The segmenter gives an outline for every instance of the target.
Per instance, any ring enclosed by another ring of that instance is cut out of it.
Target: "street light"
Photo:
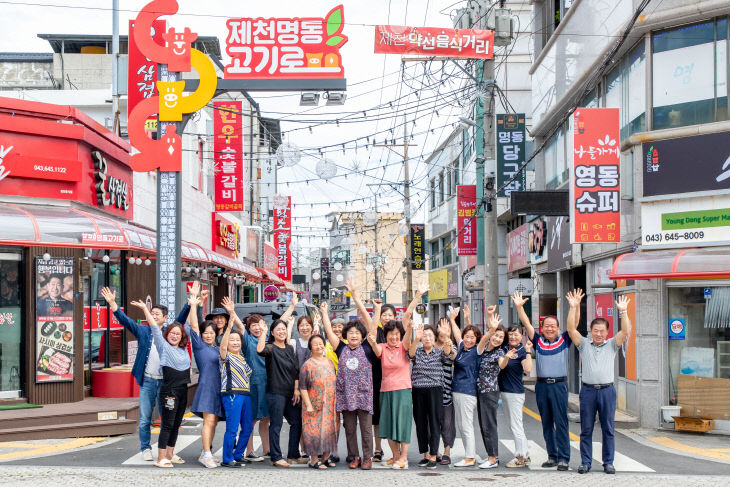
[[[327,100],[326,105],[330,106],[333,105],[344,105],[346,98],[346,93],[342,92],[326,92],[326,98]]]
[[[318,106],[320,97],[319,93],[301,93],[300,102],[300,106]]]

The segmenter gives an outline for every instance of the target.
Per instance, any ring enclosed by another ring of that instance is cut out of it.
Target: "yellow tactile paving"
[[[660,437],[648,437],[647,439],[659,445],[672,449],[704,457],[728,461],[730,461],[730,454],[722,453],[730,451],[728,448],[718,449],[706,449],[688,445],[667,437],[662,436]]]
[[[29,457],[50,454],[91,445],[99,442],[105,439],[104,437],[89,437],[87,438],[78,438],[60,443],[50,444],[43,444],[21,443],[10,442],[0,443],[0,447],[7,448],[19,448],[23,450],[0,454],[0,460],[20,459],[25,457]]]

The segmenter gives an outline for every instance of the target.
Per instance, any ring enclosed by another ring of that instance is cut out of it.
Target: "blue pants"
[[[558,382],[550,384],[538,381],[535,390],[538,409],[541,417],[544,438],[549,459],[560,462],[569,462],[570,456],[570,449],[568,419],[568,381]]]
[[[222,461],[227,463],[243,458],[249,438],[253,430],[253,425],[251,403],[250,396],[245,394],[227,394],[223,393],[221,396],[222,405],[226,415],[226,430],[224,435]],[[238,433],[238,441],[235,440]]]
[[[284,417],[290,426],[289,433],[287,458],[295,459],[300,458],[299,445],[302,424],[301,419],[301,408],[300,404],[292,405],[292,396],[286,396],[278,394],[267,393],[266,395],[270,419],[269,435],[270,445],[270,458],[273,463],[283,458],[280,445],[280,435]]]
[[[139,419],[138,432],[140,443],[140,451],[151,449],[150,440],[151,435],[150,428],[155,405],[156,403],[158,412],[162,412],[159,395],[162,380],[145,377],[142,385],[139,389]]]
[[[592,442],[596,412],[598,412],[602,433],[602,455],[603,465],[612,465],[614,460],[614,430],[616,399],[616,392],[613,385],[607,388],[599,389],[585,386],[581,387],[579,396],[581,425],[580,442],[581,463],[590,466],[592,462]]]

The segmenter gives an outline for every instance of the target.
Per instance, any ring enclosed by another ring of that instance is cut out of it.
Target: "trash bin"
[[[681,416],[681,406],[670,405],[668,406],[662,406],[661,408],[662,416],[662,421],[667,422],[674,423],[674,416]]]

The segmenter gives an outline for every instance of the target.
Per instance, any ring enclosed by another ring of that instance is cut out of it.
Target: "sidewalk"
[[[617,429],[616,431],[646,446],[674,454],[695,458],[700,458],[711,461],[730,465],[730,442],[728,436],[686,432],[681,432],[670,430],[638,429]]]

